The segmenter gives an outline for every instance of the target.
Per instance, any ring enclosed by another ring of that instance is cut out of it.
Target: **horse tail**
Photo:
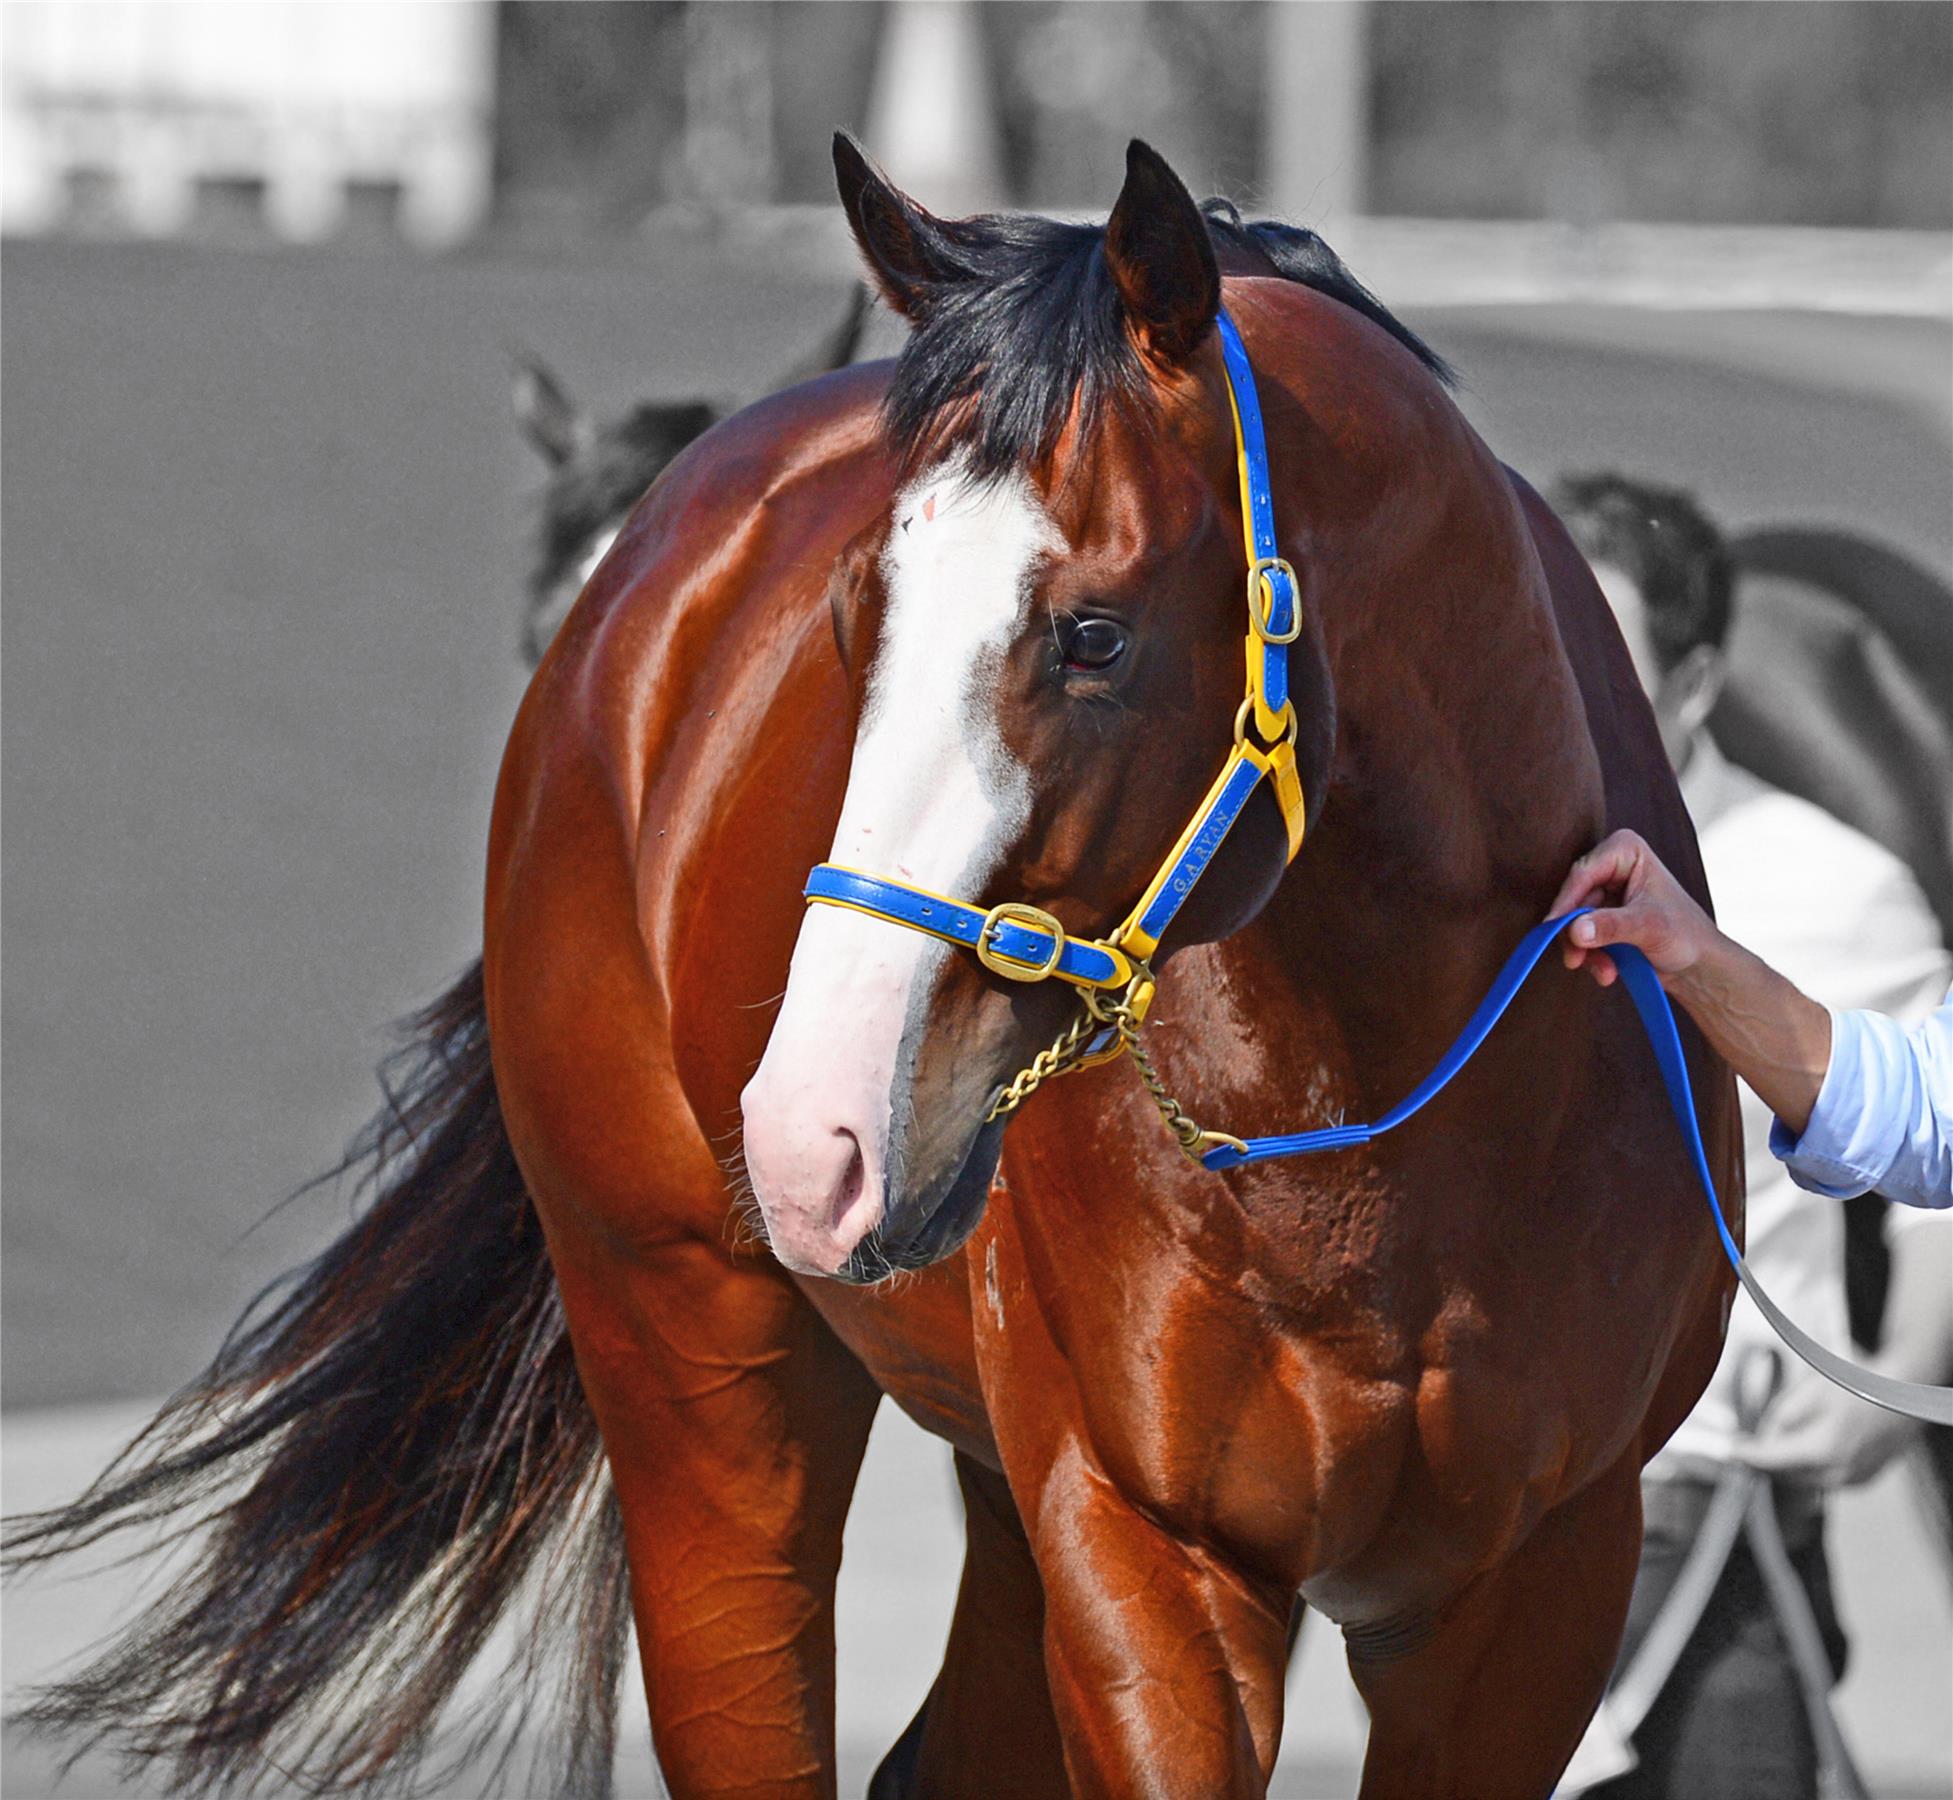
[[[9,1523],[7,1564],[27,1568],[133,1530],[138,1551],[200,1533],[194,1560],[87,1665],[34,1696],[28,1725],[165,1766],[172,1792],[228,1791],[271,1765],[303,1787],[338,1793],[370,1785],[401,1793],[470,1768],[474,1792],[505,1780],[519,1743],[536,1757],[521,1791],[607,1796],[630,1613],[620,1517],[537,1220],[504,1127],[490,1062],[480,962],[408,1025],[408,1039],[381,1067],[385,1104],[325,1182],[355,1177],[368,1199],[350,1227],[315,1260],[254,1299],[202,1376],[168,1404],[88,1491],[70,1505]],[[494,1685],[462,1707],[448,1703],[520,1586],[530,1616]]]

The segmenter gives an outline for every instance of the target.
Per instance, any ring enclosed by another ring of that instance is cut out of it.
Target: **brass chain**
[[[1141,1041],[1138,1026],[1122,1003],[1113,1009],[1113,1021],[1126,1050],[1168,1129],[1185,1154],[1197,1162],[1211,1134],[1204,1132],[1186,1113],[1177,1100],[1166,1088]]]
[[[1078,1065],[1084,1045],[1109,1024],[1117,1034],[1120,1048],[1129,1056],[1171,1135],[1186,1156],[1198,1163],[1205,1151],[1220,1143],[1246,1149],[1240,1140],[1226,1133],[1204,1130],[1193,1120],[1166,1087],[1141,1040],[1140,1023],[1132,998],[1141,984],[1154,984],[1152,970],[1135,959],[1137,973],[1118,1000],[1102,1000],[1091,989],[1084,992],[1081,1012],[1047,1049],[1040,1051],[1000,1094],[987,1116],[987,1122],[1010,1114],[1046,1081],[1071,1072]]]
[[[1065,1030],[1004,1088],[986,1116],[986,1123],[1010,1114],[1046,1081],[1072,1071],[1084,1044],[1100,1031],[1102,1023],[1088,1003]]]

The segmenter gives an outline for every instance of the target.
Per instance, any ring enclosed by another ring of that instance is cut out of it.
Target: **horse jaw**
[[[979,894],[1029,820],[1029,773],[1007,751],[998,726],[998,686],[1007,651],[1026,625],[1036,565],[1063,542],[1021,474],[977,484],[950,463],[925,474],[897,496],[881,565],[885,604],[850,776],[829,860],[957,895]],[[801,1273],[834,1274],[904,1199],[942,1194],[981,1120],[918,1120],[914,1100],[915,1069],[950,948],[935,940],[841,908],[810,907],[796,943],[785,999],[758,1070],[742,1096],[746,1167],[776,1256]]]

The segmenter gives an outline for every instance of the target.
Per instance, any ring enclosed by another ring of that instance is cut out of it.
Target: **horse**
[[[1278,1751],[1286,1641],[1299,1599],[1336,1622],[1370,1717],[1365,1797],[1546,1795],[1603,1691],[1637,1562],[1640,1466],[1691,1407],[1716,1360],[1731,1284],[1631,1009],[1554,965],[1528,984],[1470,1066],[1404,1129],[1334,1155],[1213,1172],[1192,1154],[1228,1135],[1373,1112],[1420,1077],[1582,848],[1631,824],[1702,894],[1691,830],[1610,612],[1564,529],[1463,422],[1435,357],[1309,233],[1194,202],[1166,162],[1137,141],[1107,221],[934,217],[836,137],[841,203],[879,293],[912,327],[898,362],[831,373],[716,424],[675,460],[629,520],[544,656],[512,727],[490,825],[483,957],[418,1024],[360,1163],[374,1199],[342,1239],[247,1318],[213,1368],[87,1496],[15,1533],[29,1562],[159,1515],[213,1527],[199,1561],[103,1659],[38,1702],[42,1725],[115,1739],[196,1787],[235,1781],[266,1756],[326,1789],[399,1774],[427,1749],[438,1709],[512,1597],[538,1604],[508,1695],[485,1702],[468,1747],[501,1745],[552,1652],[565,1667],[563,1792],[602,1793],[628,1623],[634,1622],[658,1761],[674,1794],[834,1795],[833,1602],[843,1522],[873,1416],[885,1396],[953,1446],[967,1554],[940,1672],[871,1788],[891,1796],[1260,1795]],[[1107,924],[1190,844],[1205,870],[1109,1011],[1146,1082],[1080,1024],[1056,965],[1090,966]],[[867,910],[802,901],[808,867],[839,862],[918,891],[986,900],[979,960]],[[1729,1073],[1685,1031],[1698,1122],[1730,1227],[1740,1232],[1740,1149]],[[1267,491],[1242,486],[1224,325],[1253,369]],[[1188,827],[1221,766],[1264,772],[1223,834]],[[1279,528],[1280,553],[1248,558],[1249,514]]]
[[[555,373],[537,357],[523,353],[513,358],[511,402],[516,424],[549,471],[540,499],[536,554],[527,581],[519,650],[533,670],[568,610],[613,542],[631,509],[681,449],[735,408],[713,400],[641,401],[614,418],[599,419],[577,405]],[[860,347],[870,304],[869,292],[857,282],[841,318],[810,353],[795,364],[778,385],[793,386],[850,363]]]

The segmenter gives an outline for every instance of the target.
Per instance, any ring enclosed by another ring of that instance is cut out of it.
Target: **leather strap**
[[[1608,1726],[1624,1741],[1644,1722],[1704,1617],[1739,1536],[1746,1539],[1799,1682],[1821,1765],[1828,1775],[1826,1790],[1842,1800],[1869,1800],[1831,1703],[1832,1671],[1821,1630],[1783,1538],[1779,1509],[1790,1489],[1779,1491],[1763,1474],[1739,1461],[1724,1466],[1694,1527],[1683,1565],[1628,1665],[1611,1684],[1602,1705]],[[1755,1436],[1777,1388],[1779,1358],[1776,1351],[1753,1347],[1736,1375],[1738,1426],[1745,1438]],[[1762,1384],[1753,1379],[1759,1365],[1768,1365]]]
[[[1722,1469],[1676,1579],[1629,1664],[1609,1688],[1604,1704],[1615,1729],[1625,1738],[1638,1729],[1659,1696],[1706,1611],[1744,1525],[1752,1487],[1762,1480],[1755,1471],[1738,1464]]]
[[[1207,1168],[1220,1171],[1249,1163],[1362,1145],[1409,1120],[1442,1091],[1467,1063],[1509,1007],[1524,982],[1560,932],[1587,908],[1535,926],[1520,942],[1494,980],[1493,985],[1432,1071],[1412,1092],[1374,1123],[1342,1125],[1305,1132],[1244,1140],[1245,1150],[1219,1145],[1201,1158]]]
[[[1248,561],[1247,596],[1251,624],[1247,650],[1249,688],[1257,732],[1266,741],[1277,741],[1292,732],[1286,646],[1300,633],[1300,588],[1293,567],[1280,557],[1273,519],[1272,487],[1259,399],[1251,363],[1237,329],[1223,310],[1217,320],[1237,447],[1237,466]]]
[[[1833,1681],[1830,1662],[1809,1596],[1792,1563],[1782,1537],[1769,1481],[1752,1473],[1745,1521],[1747,1541],[1781,1628],[1803,1695],[1821,1766],[1829,1772],[1828,1791],[1839,1800],[1870,1800],[1869,1792],[1851,1756],[1829,1697]]]
[[[804,892],[806,900],[856,910],[982,953],[987,967],[995,958],[1023,970],[1018,979],[1042,979],[1039,971],[1085,988],[1124,988],[1136,973],[1128,957],[1108,943],[1069,938],[1054,919],[1048,924],[1028,916],[1035,909],[980,908],[906,884],[825,862],[811,870]]]

